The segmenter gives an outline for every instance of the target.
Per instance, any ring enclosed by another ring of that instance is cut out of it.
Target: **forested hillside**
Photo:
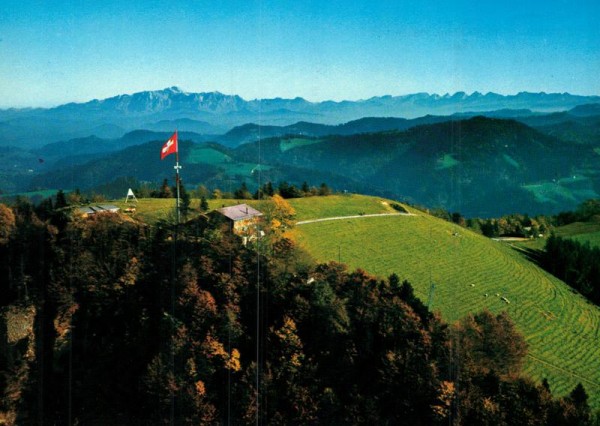
[[[180,155],[185,183],[195,186],[201,184],[228,192],[244,183],[254,192],[262,181],[287,182],[300,186],[305,180],[310,186],[326,182],[337,190],[381,196],[461,213],[467,217],[495,217],[511,213],[550,214],[575,207],[584,200],[597,197],[600,192],[600,146],[592,139],[584,143],[578,140],[587,137],[579,131],[575,140],[567,140],[543,133],[517,121],[477,116],[467,119],[448,117],[426,117],[410,121],[428,123],[404,130],[379,130],[397,127],[394,123],[407,124],[393,119],[366,119],[331,127],[334,132],[353,132],[354,125],[364,130],[372,128],[378,132],[343,135],[308,136],[301,134],[264,138],[271,131],[250,125],[235,130],[253,141],[233,149],[213,142],[204,142],[204,136],[181,132]],[[171,169],[170,162],[161,162],[157,153],[167,135],[140,130],[118,140],[83,139],[48,145],[35,152],[12,150],[10,156],[13,162],[0,171],[0,184],[11,190],[71,189],[94,190],[119,178],[134,178],[140,181],[158,184]],[[290,131],[304,132],[307,128],[299,125],[290,127]]]
[[[596,172],[600,163],[600,159],[590,146],[569,144],[512,120],[491,119],[484,117],[473,118],[415,127],[408,130],[322,138],[275,138],[240,146],[235,152],[237,158],[247,162],[260,157],[262,161],[273,166],[290,166],[329,172],[366,184],[394,198],[463,213],[467,216],[491,217],[518,212],[557,212],[566,208],[576,208],[577,202],[592,197],[600,189]]]
[[[585,389],[578,385],[568,396],[553,398],[546,383],[537,385],[520,372],[528,348],[506,313],[469,315],[454,325],[446,324],[414,297],[411,285],[394,274],[382,281],[360,270],[350,271],[341,263],[316,264],[281,233],[289,209],[280,201],[264,203],[266,238],[244,247],[240,239],[202,214],[179,227],[165,221],[150,225],[123,215],[106,213],[79,219],[48,201],[35,208],[21,200],[11,207],[0,205],[0,304],[2,308],[0,367],[0,422],[7,424],[197,424],[234,423],[305,424],[496,424],[586,424],[592,420]]]

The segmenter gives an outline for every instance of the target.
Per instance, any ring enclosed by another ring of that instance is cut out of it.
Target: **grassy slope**
[[[174,218],[175,212],[175,199],[140,198],[137,203],[131,202],[125,203],[124,199],[111,201],[106,203],[98,203],[101,204],[113,204],[119,207],[123,210],[131,207],[135,207],[136,211],[130,215],[147,223],[152,224],[159,220],[165,220],[170,218]],[[193,203],[193,207],[197,207],[198,203]]]
[[[573,239],[583,243],[587,242],[592,246],[600,247],[600,231],[580,235],[576,235],[572,237]]]
[[[294,200],[290,200],[297,212],[297,217],[303,220],[337,216],[357,215],[361,213],[367,214],[386,213],[396,212],[389,205],[374,197],[358,195],[342,196],[313,197]],[[153,223],[161,219],[166,219],[174,216],[175,199],[157,199],[147,198],[139,199],[137,204],[129,202],[125,204],[124,199],[109,202],[123,209],[132,206],[136,206],[135,216],[147,223]],[[256,200],[217,199],[219,200],[208,200],[210,210],[241,203],[245,203],[259,209],[261,202]],[[190,205],[193,210],[192,215],[196,212],[200,202],[200,199],[192,199]]]
[[[555,393],[561,395],[570,391],[577,382],[582,382],[590,395],[593,407],[600,408],[600,310],[569,289],[566,285],[530,263],[507,245],[487,239],[462,228],[408,208],[419,216],[400,216],[348,219],[303,225],[295,228],[293,235],[318,260],[323,261],[340,259],[352,268],[360,267],[372,273],[383,277],[395,272],[412,283],[418,296],[426,302],[429,296],[430,279],[436,283],[431,308],[440,311],[446,320],[453,321],[468,313],[487,308],[494,312],[508,310],[531,347],[526,369],[535,378],[547,377]],[[353,195],[347,196],[313,197],[289,201],[297,211],[297,220],[307,220],[325,217],[394,212],[379,198]],[[140,199],[135,215],[150,223],[173,213],[174,199]],[[237,204],[238,200],[208,200],[211,208]],[[258,201],[243,200],[249,204],[260,208]],[[505,296],[512,303],[506,304],[499,296]],[[192,200],[191,206],[195,209],[200,201]],[[115,201],[120,207],[126,206],[122,201]]]
[[[306,220],[317,219],[326,217],[347,216],[362,214],[394,213],[396,211],[390,207],[388,202],[374,197],[359,195],[334,195],[325,197],[312,197],[289,200],[290,203],[296,211],[297,220]]]
[[[585,385],[595,407],[600,407],[600,310],[572,291],[563,283],[529,262],[505,244],[493,241],[444,221],[416,212],[420,216],[401,216],[351,219],[302,225],[295,229],[294,236],[318,261],[337,260],[338,256],[352,268],[361,268],[380,276],[387,276],[393,272],[412,283],[418,296],[426,302],[429,298],[430,280],[436,284],[431,308],[440,311],[446,320],[453,321],[468,313],[487,308],[495,312],[507,310],[529,343],[529,357],[525,369],[535,378],[547,377],[555,394],[568,393],[579,381]],[[319,216],[320,199],[292,200],[298,212],[299,221]],[[329,200],[324,203],[322,218],[330,215],[331,207]],[[336,211],[345,211],[344,199],[338,198]],[[360,200],[350,197],[349,204]],[[500,298],[507,297],[509,305]]]
[[[570,238],[581,243],[587,242],[592,246],[600,247],[600,222],[576,222],[568,225],[555,228],[554,232],[557,236],[565,238]],[[521,242],[517,245],[527,248],[540,250],[544,249],[546,242],[546,238],[542,238],[529,241]]]
[[[582,243],[589,242],[591,246],[595,246],[600,247],[600,222],[576,222],[565,226],[557,228],[555,232],[557,236],[566,237],[570,238]]]
[[[322,141],[319,139],[292,138],[289,139],[282,139],[280,143],[280,150],[283,152],[297,147],[315,144]]]

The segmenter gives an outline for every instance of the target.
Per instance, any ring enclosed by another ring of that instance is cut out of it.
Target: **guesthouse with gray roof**
[[[211,216],[224,220],[230,224],[230,229],[236,234],[242,236],[248,236],[256,234],[256,228],[262,217],[263,213],[246,204],[233,205],[235,206],[223,207],[212,212]]]

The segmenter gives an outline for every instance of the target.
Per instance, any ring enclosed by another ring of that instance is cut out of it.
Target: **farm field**
[[[528,185],[524,185],[523,188],[531,192],[539,202],[553,202],[558,203],[562,200],[587,199],[596,198],[599,196],[590,184],[586,185],[590,179],[583,177],[567,177],[556,180],[556,182],[546,182]]]
[[[426,304],[430,296],[430,283],[436,283],[432,295],[431,309],[440,311],[445,320],[452,322],[471,312],[476,312],[486,308],[493,312],[508,311],[529,344],[529,354],[525,370],[537,379],[547,378],[554,393],[560,396],[570,392],[578,382],[584,383],[594,407],[600,407],[600,310],[560,281],[531,263],[504,243],[496,242],[444,221],[407,208],[418,216],[392,216],[349,219],[307,224],[296,227],[293,234],[299,244],[305,248],[319,261],[340,260],[352,269],[361,268],[377,276],[385,277],[394,272],[411,282],[417,294]],[[318,215],[316,203],[310,215]]]
[[[554,231],[555,235],[560,237],[573,239],[581,243],[585,243],[587,242],[592,246],[600,247],[600,222],[577,222],[555,228]],[[542,250],[545,247],[546,239],[542,238],[518,243],[517,245],[525,248]]]
[[[260,167],[263,170],[268,170],[271,168],[265,165],[259,166],[255,164],[234,161],[231,157],[213,148],[201,145],[193,147],[186,157],[186,162],[193,164],[210,164],[218,167],[228,174],[231,175],[251,176],[253,171]]]
[[[600,247],[600,222],[576,222],[565,226],[557,228],[555,232],[557,236],[559,236],[572,239],[582,243],[588,242],[592,246]]]
[[[288,139],[282,139],[280,143],[280,149],[282,153],[286,151],[297,147],[315,144],[321,142],[321,139],[293,138]]]
[[[598,232],[589,233],[585,234],[575,235],[571,238],[577,241],[582,243],[586,243],[586,242],[590,244],[590,246],[600,247],[600,231],[596,231]]]

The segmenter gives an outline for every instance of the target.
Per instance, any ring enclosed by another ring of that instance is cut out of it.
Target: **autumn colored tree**
[[[513,376],[521,370],[527,350],[527,344],[521,335],[516,331],[514,323],[506,312],[495,315],[486,310],[475,315],[471,314],[464,318],[457,324],[455,332],[458,340],[456,344],[470,356],[461,356],[463,368],[469,370],[470,374],[486,374],[491,371],[504,376]]]
[[[266,223],[269,230],[278,234],[282,233],[293,226],[295,214],[296,213],[294,209],[282,196],[275,194],[271,199],[264,202],[260,207],[262,212],[263,212]]]
[[[4,204],[0,204],[0,244],[6,244],[8,241],[12,233],[14,232],[16,223],[15,216],[12,210]]]

